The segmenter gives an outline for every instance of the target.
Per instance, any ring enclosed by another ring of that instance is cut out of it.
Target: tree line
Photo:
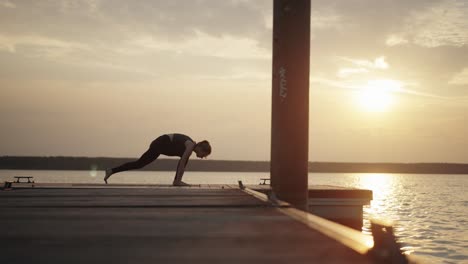
[[[432,174],[468,174],[468,164],[452,163],[359,163],[337,162],[309,162],[309,172],[337,173],[409,173]],[[37,170],[102,170],[112,167],[134,160],[134,158],[85,157],[76,157],[54,156],[50,157],[6,156],[0,157],[0,169]],[[193,171],[241,172],[269,172],[271,164],[267,161],[243,161],[221,160],[190,160],[186,170]],[[158,171],[174,171],[178,163],[178,159],[158,159],[141,170]]]

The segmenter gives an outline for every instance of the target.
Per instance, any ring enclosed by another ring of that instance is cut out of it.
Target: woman
[[[185,183],[182,180],[186,165],[192,152],[195,152],[198,158],[203,158],[207,156],[211,153],[211,147],[208,141],[204,140],[198,143],[194,141],[186,135],[174,133],[175,134],[166,134],[159,137],[152,142],[149,148],[138,160],[126,163],[120,166],[111,169],[107,169],[104,180],[106,184],[109,177],[115,173],[142,168],[143,167],[157,159],[162,154],[168,156],[178,156],[181,158],[178,163],[176,174],[173,183],[174,186],[189,186]]]

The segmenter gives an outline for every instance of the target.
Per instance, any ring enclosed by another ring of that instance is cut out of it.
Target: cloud
[[[334,8],[328,7],[324,7],[322,8],[312,8],[311,13],[311,29],[314,33],[319,30],[337,29],[341,29],[343,25],[342,17],[337,12]]]
[[[20,62],[25,58],[45,59],[44,64],[52,62],[62,65],[58,71],[73,71],[77,68],[94,73],[84,75],[89,77],[103,75],[105,79],[113,72],[121,76],[123,72],[143,78],[153,79],[162,76],[213,76],[221,78],[244,75],[237,69],[250,70],[249,76],[259,75],[258,67],[271,57],[271,31],[265,22],[267,17],[271,15],[271,1],[224,1],[212,0],[190,1],[141,1],[129,2],[125,0],[82,0],[36,1],[15,1],[16,9],[4,11],[0,5],[0,50],[15,56]],[[47,67],[50,74],[56,76],[61,74],[54,73]]]
[[[32,46],[36,47],[37,55],[40,53],[44,54],[47,57],[57,57],[67,53],[69,53],[73,50],[80,49],[86,50],[90,48],[85,44],[69,42],[57,39],[49,38],[41,36],[35,35],[26,35],[14,36],[4,35],[0,34],[0,49],[11,53],[15,53],[19,46]]]
[[[148,36],[130,42],[131,49],[123,52],[129,53],[140,52],[143,50],[147,52],[151,51],[168,52],[176,53],[181,55],[188,54],[197,56],[214,57],[234,59],[267,59],[271,57],[271,52],[264,48],[260,47],[255,39],[226,36],[215,37],[196,30],[195,37],[185,40],[187,41],[172,42],[165,40],[156,40]]]
[[[269,72],[268,60],[271,56],[271,35],[272,1],[248,0],[226,1],[210,0],[188,1],[156,1],[144,0],[132,2],[124,0],[108,0],[4,1],[0,3],[14,3],[16,8],[0,8],[0,51],[14,53],[20,56],[28,56],[62,60],[62,64],[73,64],[82,66],[115,69],[141,73],[153,78],[153,72],[160,72],[164,75],[193,72],[202,76],[215,76],[223,72],[223,78],[235,75],[244,76],[240,72],[254,63],[255,75]],[[317,0],[312,3],[311,29],[313,40],[311,44],[311,62],[312,74],[319,72],[328,78],[368,77],[397,78],[427,82],[427,89],[437,89],[441,83],[446,84],[449,79],[433,81],[437,78],[449,78],[466,66],[466,56],[460,51],[448,49],[426,52],[420,45],[413,45],[428,21],[434,24],[442,18],[431,18],[431,12],[439,14],[442,7],[447,8],[448,19],[454,23],[443,22],[443,28],[462,30],[465,23],[461,16],[466,14],[466,5],[461,1],[420,0],[406,1],[367,1]],[[333,60],[338,53],[347,64],[338,65]],[[458,48],[458,46],[444,46],[444,48]],[[443,71],[439,76],[433,73]],[[385,56],[375,57],[377,53]]]
[[[368,69],[362,68],[343,68],[339,70],[337,76],[341,78],[345,78],[350,76],[351,75],[357,74],[368,73],[369,71]]]
[[[216,37],[225,35],[263,40],[268,37],[270,31],[265,23],[265,16],[271,13],[271,1],[220,1],[216,0],[186,1],[161,1],[91,0],[33,1],[16,2],[17,9],[0,12],[3,33],[28,34],[36,34],[58,39],[65,39],[70,41],[91,43],[116,42],[150,34],[154,38],[160,40],[165,39],[173,41],[178,41],[196,37],[196,32],[201,32]]]
[[[358,89],[358,87],[354,83],[347,81],[339,81],[322,77],[311,77],[310,79],[310,83],[313,84],[317,84],[322,85],[326,87],[332,87],[346,89]]]
[[[432,48],[442,46],[450,46],[461,47],[468,44],[468,14],[468,2],[459,0],[445,0],[432,5],[423,9],[412,11],[410,15],[405,19],[405,23],[402,32],[390,35],[386,40],[387,45],[392,46],[406,44],[410,42],[419,46]]]
[[[266,17],[271,17],[271,1],[249,1],[245,0],[229,1],[208,0],[196,1],[141,1],[131,2],[124,0],[62,0],[60,1],[28,1],[18,2],[14,11],[0,11],[0,51],[16,52],[20,46],[28,46],[34,49],[23,52],[41,52],[43,56],[58,56],[62,51],[70,55],[71,50],[89,48],[92,54],[84,56],[94,60],[118,54],[130,55],[159,52],[171,52],[201,56],[210,56],[241,59],[264,58],[271,56],[271,30],[265,22]],[[97,54],[97,49],[101,54]]]
[[[448,84],[457,85],[468,85],[468,68],[464,68],[461,72],[455,74],[448,83]]]
[[[16,5],[13,3],[7,0],[2,0],[4,1],[0,1],[0,7],[2,7],[12,9],[16,8]]]
[[[339,59],[343,61],[350,62],[354,67],[348,67],[340,68],[337,74],[338,78],[346,78],[352,75],[361,74],[366,74],[376,70],[385,70],[389,68],[389,64],[386,61],[385,56],[380,56],[373,60],[353,59],[345,57],[339,57]]]
[[[12,41],[8,38],[4,36],[0,35],[0,51],[6,51],[12,53],[14,53],[16,49],[16,43],[18,42]]]
[[[388,36],[385,42],[387,46],[391,46],[404,45],[408,43],[409,41],[402,36],[400,35],[394,34],[392,34]]]
[[[423,92],[416,90],[421,85],[417,83],[413,83],[405,81],[389,79],[363,80],[334,80],[321,77],[311,77],[310,82],[314,84],[318,84],[322,85],[326,87],[331,87],[343,89],[356,90],[361,90],[365,87],[383,87],[386,91],[394,93],[404,94],[408,95],[441,100],[453,102],[458,101],[466,101],[468,98],[466,97],[450,97],[438,95],[438,94]]]
[[[342,60],[350,62],[354,65],[359,66],[370,69],[388,69],[389,65],[386,61],[385,56],[376,57],[373,61],[369,60],[356,59],[352,59],[344,57],[341,57]]]

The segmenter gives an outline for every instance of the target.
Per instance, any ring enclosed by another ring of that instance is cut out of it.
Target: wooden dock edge
[[[275,206],[277,210],[295,220],[304,224],[313,230],[321,233],[332,239],[333,239],[362,255],[368,255],[372,258],[376,257],[374,245],[374,240],[373,236],[367,235],[352,228],[342,225],[295,208],[291,205],[274,197],[270,197],[263,193],[245,187],[240,189],[246,193],[264,202],[267,202]],[[390,263],[405,263],[416,264],[425,263],[424,259],[420,257],[416,257],[412,255],[402,255],[398,261],[387,262]],[[381,259],[375,259],[375,263],[380,263]]]

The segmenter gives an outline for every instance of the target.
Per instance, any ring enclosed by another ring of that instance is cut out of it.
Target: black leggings
[[[142,155],[138,160],[126,163],[120,166],[116,167],[112,169],[112,174],[124,171],[133,170],[142,168],[157,159],[161,153],[161,149],[170,141],[169,137],[167,135],[163,135],[152,142],[148,150],[144,153]]]

